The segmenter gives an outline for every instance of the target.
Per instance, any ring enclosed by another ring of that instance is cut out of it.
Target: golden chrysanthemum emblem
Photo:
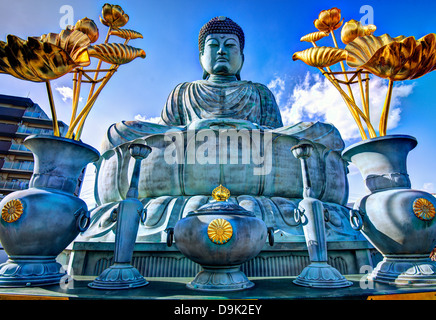
[[[223,244],[228,242],[231,238],[233,234],[233,229],[231,225],[227,220],[220,218],[214,220],[209,224],[208,229],[208,233],[209,239],[213,242],[217,244]]]
[[[420,219],[425,221],[432,220],[435,216],[436,213],[434,205],[428,200],[424,198],[419,198],[414,201],[413,206],[413,210],[416,216]]]
[[[16,199],[14,199],[6,203],[2,209],[2,219],[5,221],[9,223],[16,221],[20,218],[23,212],[23,206],[20,200]]]

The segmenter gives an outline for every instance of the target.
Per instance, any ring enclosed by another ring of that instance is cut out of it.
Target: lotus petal
[[[91,41],[88,36],[79,30],[75,30],[65,29],[60,32],[60,34],[50,33],[46,35],[42,35],[40,38],[41,41],[55,45],[59,47],[68,53],[77,66],[88,66],[90,63],[89,57],[87,51],[87,47],[90,45]]]
[[[111,64],[116,64],[118,65],[128,63],[138,57],[145,58],[146,54],[144,50],[136,48],[126,45],[115,43],[111,43],[107,44],[101,44],[89,47],[88,52],[90,56],[95,57],[104,61]]]
[[[313,32],[306,35],[301,38],[300,41],[311,42],[315,42],[329,35],[329,34],[322,31],[317,31],[319,32]]]
[[[321,68],[330,66],[335,64],[341,61],[346,59],[348,53],[343,49],[334,48],[330,47],[314,47],[298,52],[294,53],[293,60],[300,60],[311,66]]]
[[[112,29],[110,33],[111,35],[115,35],[124,39],[132,39],[143,38],[142,34],[136,31],[128,29]]]
[[[93,43],[97,41],[99,36],[99,32],[98,28],[94,22],[94,21],[86,17],[76,22],[74,29],[82,32],[88,36],[92,44]]]
[[[17,37],[12,35],[7,35],[7,43],[0,41],[0,69],[2,73],[6,73],[23,80],[41,82],[58,78],[71,71],[77,65],[65,50],[53,44],[47,42],[43,42],[36,38],[30,37],[26,41]]]

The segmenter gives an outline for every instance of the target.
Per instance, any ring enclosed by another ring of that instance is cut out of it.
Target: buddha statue
[[[348,198],[347,165],[339,156],[345,145],[338,131],[333,125],[320,122],[303,122],[284,128],[279,108],[273,94],[265,85],[241,79],[241,71],[244,61],[244,50],[245,38],[241,27],[229,18],[220,16],[212,19],[201,28],[198,39],[200,63],[203,69],[203,80],[181,83],[170,93],[161,114],[161,120],[158,124],[139,121],[122,121],[110,126],[102,144],[100,160],[96,164],[95,198],[98,206],[91,212],[91,226],[75,241],[98,242],[114,242],[115,224],[111,218],[112,211],[126,196],[134,163],[129,154],[128,147],[132,141],[142,141],[152,148],[151,154],[141,164],[139,187],[139,198],[147,211],[147,220],[139,227],[137,242],[165,243],[167,235],[165,231],[190,212],[213,200],[210,192],[220,184],[231,190],[229,201],[234,202],[264,220],[268,227],[273,227],[277,242],[305,242],[302,228],[293,220],[293,212],[303,197],[303,184],[300,162],[292,156],[291,148],[303,139],[314,145],[314,150],[308,162],[313,194],[324,203],[324,207],[329,210],[329,220],[326,224],[328,240],[363,240],[362,236],[351,228],[348,221],[348,210],[345,206]]]

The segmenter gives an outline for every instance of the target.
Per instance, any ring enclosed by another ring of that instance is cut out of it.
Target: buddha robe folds
[[[264,85],[247,81],[236,81],[225,83],[217,83],[205,80],[201,80],[190,83],[186,82],[178,85],[172,92],[169,97],[161,116],[164,124],[169,125],[186,125],[198,119],[215,119],[226,118],[246,120],[265,127],[275,128],[283,126],[279,110],[274,97],[269,89]]]

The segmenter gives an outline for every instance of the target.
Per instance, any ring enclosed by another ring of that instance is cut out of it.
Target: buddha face
[[[200,62],[204,71],[211,75],[237,75],[242,67],[243,61],[243,54],[241,53],[239,40],[237,36],[232,34],[210,34],[205,38],[204,49],[203,53],[200,53]]]

